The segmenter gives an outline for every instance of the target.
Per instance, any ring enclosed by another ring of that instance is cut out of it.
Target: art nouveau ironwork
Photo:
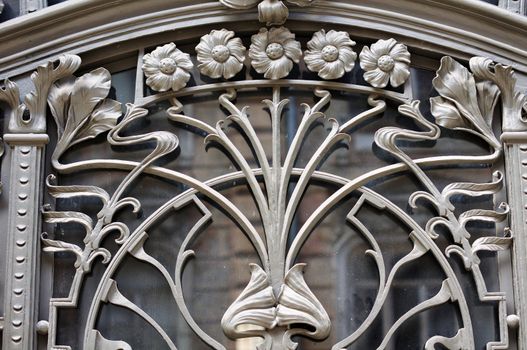
[[[357,65],[356,43],[348,32],[329,29],[313,32],[304,53],[296,34],[284,27],[263,28],[252,36],[248,51],[236,33],[227,29],[215,29],[194,42],[196,58],[173,42],[139,52],[139,92],[134,102],[122,106],[111,93],[111,73],[102,67],[78,74],[82,59],[69,53],[37,69],[32,78],[34,87],[21,104],[18,85],[7,79],[0,95],[9,116],[9,132],[4,138],[10,147],[11,169],[8,275],[6,286],[7,309],[3,321],[3,347],[7,349],[31,349],[36,332],[47,334],[49,349],[132,349],[126,339],[111,339],[99,325],[107,304],[129,310],[155,331],[169,350],[178,348],[168,329],[127,293],[117,276],[130,257],[150,266],[161,275],[182,318],[202,343],[215,350],[229,347],[208,333],[196,318],[185,294],[184,273],[196,252],[195,243],[208,227],[215,227],[213,208],[218,209],[247,237],[258,258],[256,263],[247,264],[245,287],[224,310],[219,326],[228,339],[259,338],[252,349],[294,350],[307,338],[316,343],[331,338],[331,350],[352,348],[376,326],[391,296],[398,273],[428,255],[444,276],[429,286],[436,291],[397,316],[381,335],[375,347],[386,350],[405,323],[430,309],[449,304],[456,309],[455,334],[433,334],[421,345],[426,349],[477,349],[478,328],[472,304],[495,306],[497,316],[488,323],[497,329],[496,336],[484,345],[489,349],[509,349],[514,343],[509,334],[519,327],[522,297],[490,284],[481,262],[485,252],[503,252],[506,261],[512,251],[514,274],[526,273],[517,258],[526,248],[516,246],[514,230],[524,224],[525,206],[524,174],[500,169],[501,160],[525,163],[526,146],[519,145],[517,132],[525,129],[526,96],[518,89],[512,68],[483,57],[473,57],[466,66],[448,55],[442,58],[432,83],[437,94],[428,101],[416,99],[411,82],[411,49],[389,37],[363,45]],[[375,297],[360,325],[341,338],[330,336],[337,322],[303,273],[310,265],[302,260],[302,249],[327,216],[344,202],[352,204],[344,219],[369,246],[359,253],[374,262],[376,273]],[[376,129],[372,145],[388,162],[352,178],[325,171],[324,164],[343,146],[354,152],[352,141],[360,128],[378,121],[395,105],[399,123],[390,122]],[[41,242],[43,252],[75,256],[73,279],[65,296],[50,299],[49,320],[37,323],[35,312],[22,310],[38,295],[37,258]],[[218,148],[232,165],[231,171],[204,180],[159,162],[176,156],[184,147],[176,128],[203,139],[203,148]],[[163,218],[187,207],[197,208],[200,216],[185,235],[169,267],[147,248],[148,242]],[[367,206],[391,217],[406,229],[411,249],[391,262],[375,231],[362,218],[360,212]],[[154,176],[182,188],[133,226],[122,213],[140,215],[145,202],[130,192],[144,176]],[[66,309],[79,309],[85,282],[99,266],[102,272],[89,299],[79,344],[60,343],[59,313]],[[474,137],[489,153],[469,155],[460,153],[414,156],[412,145],[426,143],[433,145],[453,129],[455,137]],[[289,13],[284,1],[220,1],[233,8],[250,8],[258,5],[262,22],[282,25]],[[431,169],[476,166],[495,170],[487,182],[475,182],[468,178],[439,184]],[[407,209],[371,185],[392,176],[414,177],[416,190],[406,194]],[[269,114],[270,148],[249,112],[249,106],[239,103],[241,94],[257,92]],[[86,183],[63,184],[60,179],[95,170],[116,171],[121,175],[114,189]],[[342,93],[350,99],[366,95],[369,107],[344,119],[330,114],[333,95]],[[333,189],[295,229],[294,222],[309,189],[315,182]],[[186,108],[185,99],[207,93],[217,96],[214,124]],[[97,141],[124,152],[121,157],[105,158],[97,155],[81,160],[71,156],[79,146]],[[42,163],[44,146],[48,141],[46,119],[49,110],[58,130],[50,154],[50,172],[44,181]],[[251,196],[258,211],[256,220],[225,191],[238,186]],[[138,127],[155,113],[161,113],[175,129],[149,130]],[[301,116],[285,115],[297,110],[293,98],[297,90],[308,91],[312,103],[302,105]],[[57,233],[59,227],[82,227],[82,243]],[[360,65],[364,82],[352,84],[339,79]],[[321,78],[287,79],[303,63],[309,72]],[[78,205],[66,206],[88,200],[99,203],[95,216]],[[318,143],[305,142],[314,129],[322,127],[324,132]],[[284,142],[283,121],[288,118],[297,122]],[[423,224],[411,212],[433,208]],[[44,190],[57,203],[40,207]],[[252,66],[256,79],[235,78]],[[479,205],[481,196],[496,202],[494,208]],[[476,300],[470,297],[463,278],[469,278]],[[197,73],[217,81],[199,83]],[[139,151],[140,160],[131,160],[125,155]],[[41,232],[40,215],[51,232]],[[523,288],[526,279],[519,279],[515,288]],[[289,1],[307,7],[311,1]],[[462,275],[455,266],[460,262],[466,273]],[[465,199],[471,208],[459,204],[459,198]],[[480,233],[473,230],[483,224],[488,225]],[[496,116],[503,122],[503,130],[499,130]]]

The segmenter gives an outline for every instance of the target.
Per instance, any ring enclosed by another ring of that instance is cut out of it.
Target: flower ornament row
[[[248,54],[252,67],[266,78],[275,80],[287,77],[295,65],[299,63],[303,55],[308,70],[316,73],[323,79],[329,80],[338,79],[354,68],[357,55],[352,48],[356,45],[347,32],[331,30],[327,32],[323,30],[316,32],[307,44],[307,49],[303,54],[300,42],[295,39],[295,34],[285,27],[274,27],[269,29],[263,28],[251,38],[251,43]],[[196,48],[198,67],[201,74],[214,79],[231,79],[243,70],[247,51],[240,38],[236,37],[233,31],[220,29],[203,36]],[[364,71],[364,79],[374,87],[382,89],[389,85],[397,87],[405,83],[409,76],[410,54],[406,46],[391,39],[378,41],[369,47],[365,46],[359,56],[361,67]],[[144,55],[142,69],[147,78],[146,83],[152,90],[162,92],[170,90],[177,91],[185,87],[190,79],[190,73],[194,66],[189,54],[185,53],[178,49],[173,42],[154,49],[151,53]]]

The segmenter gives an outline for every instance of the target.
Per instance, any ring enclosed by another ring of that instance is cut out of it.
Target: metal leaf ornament
[[[492,117],[499,93],[499,89],[494,85],[489,85],[489,83],[476,83],[474,76],[468,69],[450,57],[445,57],[441,60],[441,64],[436,76],[433,80],[433,85],[438,92],[440,96],[431,98],[431,111],[438,124],[446,128],[466,131],[475,134],[482,138],[496,149],[501,149],[501,144],[495,135],[492,129]]]
[[[57,125],[59,140],[52,159],[58,159],[67,149],[73,145],[95,137],[101,133],[109,130],[115,126],[122,113],[120,103],[107,98],[111,87],[111,75],[105,68],[98,68],[76,79],[72,77],[59,81],[52,86],[48,99],[51,111]]]

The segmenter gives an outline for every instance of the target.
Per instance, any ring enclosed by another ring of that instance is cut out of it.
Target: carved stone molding
[[[216,0],[185,1],[177,2],[166,0],[111,2],[104,0],[87,1],[68,1],[39,11],[28,17],[17,18],[0,26],[0,35],[2,42],[0,49],[0,76],[11,76],[26,72],[64,52],[79,54],[119,42],[157,33],[171,33],[174,29],[189,28],[209,24],[221,28],[232,22],[247,21],[247,27],[258,28],[260,23],[253,23],[257,15],[255,9],[233,11]],[[480,1],[436,0],[404,0],[395,2],[391,0],[356,0],[352,2],[342,0],[338,1],[318,1],[307,7],[292,7],[290,19],[313,22],[322,27],[329,22],[353,26],[354,30],[362,36],[372,37],[371,28],[405,38],[404,42],[410,46],[415,43],[422,48],[458,57],[485,56],[502,63],[514,65],[517,71],[527,72],[527,48],[522,44],[527,34],[527,18],[512,15],[507,11]],[[289,26],[292,31],[298,23],[290,22]]]

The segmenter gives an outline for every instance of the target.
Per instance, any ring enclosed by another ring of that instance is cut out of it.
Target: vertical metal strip
[[[511,226],[511,233],[514,239],[513,249],[512,247],[513,281],[515,305],[516,313],[519,318],[519,326],[518,335],[519,349],[527,349],[527,239],[527,132],[518,133],[512,132],[503,133],[504,148],[508,201],[510,206],[511,212],[510,222]],[[508,321],[511,323],[512,319],[509,315]],[[511,326],[517,326],[516,324],[508,324]]]
[[[48,141],[48,136],[44,134],[6,134],[5,139],[11,150],[11,173],[9,189],[9,219],[7,229],[7,257],[5,293],[5,313],[2,348],[13,350],[33,350],[36,345],[35,329],[36,323],[36,311],[38,307],[38,291],[40,236],[40,210],[42,175],[41,167],[44,148]]]

